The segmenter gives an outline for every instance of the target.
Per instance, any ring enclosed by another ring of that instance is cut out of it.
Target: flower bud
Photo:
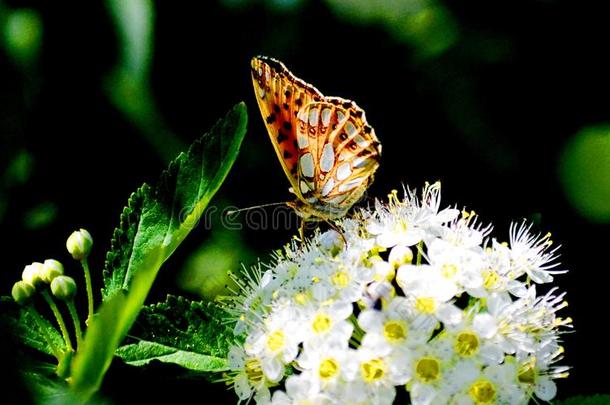
[[[12,288],[12,297],[18,304],[23,305],[28,302],[35,292],[35,288],[30,284],[22,280],[15,282]]]
[[[396,268],[397,268],[404,264],[410,264],[413,259],[413,254],[412,250],[408,247],[400,245],[397,245],[391,249],[388,260]]]
[[[329,230],[321,235],[319,239],[320,243],[320,247],[324,250],[328,252],[333,256],[339,253],[343,246],[343,241],[340,234],[334,230]]]
[[[74,279],[68,276],[60,275],[55,277],[51,283],[51,291],[54,296],[59,299],[65,301],[72,299],[76,293],[77,287]]]
[[[64,269],[62,264],[58,261],[53,259],[48,259],[44,262],[42,274],[42,278],[46,283],[50,284],[54,278],[64,273]]]
[[[35,288],[43,284],[44,282],[43,277],[44,267],[43,263],[35,262],[31,264],[26,266],[25,267],[22,273],[22,280]]]
[[[67,240],[66,245],[67,249],[72,256],[76,260],[82,260],[88,256],[90,252],[93,242],[92,238],[88,231],[81,228],[81,229],[72,233]]]

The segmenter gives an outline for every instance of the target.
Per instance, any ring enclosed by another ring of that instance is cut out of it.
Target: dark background
[[[78,274],[65,249],[65,239],[75,228],[86,227],[96,240],[91,262],[99,286],[104,254],[127,197],[144,181],[153,182],[169,160],[242,99],[249,108],[249,128],[240,156],[213,204],[245,206],[286,200],[288,184],[273,151],[254,100],[249,70],[249,58],[261,53],[281,59],[297,75],[325,93],[355,100],[363,108],[383,145],[383,158],[369,197],[382,197],[402,184],[419,188],[427,181],[442,180],[444,204],[474,209],[484,222],[493,222],[498,239],[507,239],[510,221],[528,217],[542,233],[550,231],[560,248],[562,267],[571,271],[555,279],[571,304],[561,315],[574,318],[575,332],[565,336],[566,359],[563,363],[574,367],[568,380],[559,381],[559,397],[608,391],[607,372],[598,372],[610,359],[601,329],[607,317],[608,223],[607,182],[589,184],[592,178],[610,178],[610,147],[580,159],[599,169],[594,176],[577,166],[562,166],[574,152],[568,146],[583,129],[609,123],[608,12],[595,2],[553,1],[496,2],[482,1],[451,3],[416,0],[373,2],[364,0],[290,1],[227,0],[195,2],[38,2],[0,1],[0,24],[4,32],[0,56],[0,230],[2,261],[0,292],[6,295],[26,264],[54,256]],[[287,242],[297,229],[227,231],[215,219],[212,227],[198,227],[163,269],[150,297],[151,303],[168,293],[211,294],[202,285],[209,273],[268,259],[268,252]],[[223,393],[223,385],[211,387],[190,379],[169,382],[162,377],[168,370],[141,372],[114,364],[102,392],[119,402],[146,392],[146,397],[203,395],[211,389]],[[586,210],[587,202],[597,199],[603,215]],[[138,388],[129,394],[120,392],[130,384]],[[121,27],[117,14],[129,22]]]

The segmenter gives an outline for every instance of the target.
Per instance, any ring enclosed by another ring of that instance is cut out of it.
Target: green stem
[[[53,353],[54,356],[59,362],[61,357],[61,348],[57,347],[51,338],[48,331],[47,326],[43,322],[40,315],[33,305],[30,305],[31,311],[30,311],[38,328],[42,333],[47,344]]]
[[[55,316],[57,322],[59,326],[68,350],[73,351],[74,349],[63,318],[57,306],[49,294],[47,290],[43,290],[42,294],[44,298],[47,302]]]
[[[86,324],[88,325],[93,315],[93,296],[91,276],[86,256],[81,262],[84,271],[86,286],[88,305],[88,315],[86,320]]]
[[[417,246],[417,259],[416,263],[418,266],[421,265],[422,259],[422,253],[423,245],[423,241],[420,241]]]
[[[77,343],[77,350],[81,346],[82,340],[82,333],[80,320],[74,304],[74,299],[71,300],[66,302],[66,303],[74,325],[75,332]]]

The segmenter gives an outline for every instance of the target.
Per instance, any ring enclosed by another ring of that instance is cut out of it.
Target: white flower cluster
[[[554,378],[567,377],[567,367],[554,365],[562,357],[561,334],[564,327],[571,327],[571,320],[561,318],[555,313],[567,305],[553,287],[546,295],[536,296],[536,284],[553,282],[553,275],[564,272],[556,269],[556,249],[551,249],[550,236],[533,235],[524,223],[512,225],[508,244],[488,236],[491,228],[479,225],[476,214],[449,208],[440,211],[440,183],[424,187],[421,199],[409,190],[401,201],[394,190],[387,203],[376,202],[375,209],[361,211],[353,218],[338,222],[344,237],[333,231],[317,233],[304,244],[294,243],[277,254],[273,265],[266,270],[256,269],[239,282],[240,292],[226,303],[226,308],[237,321],[234,331],[237,343],[229,353],[230,379],[240,400],[254,399],[259,403],[286,404],[392,404],[399,390],[408,392],[412,404],[525,404],[534,396],[547,402],[557,394]]]

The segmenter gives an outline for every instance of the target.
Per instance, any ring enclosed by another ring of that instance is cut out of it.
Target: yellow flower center
[[[332,324],[332,321],[330,317],[326,314],[321,313],[316,316],[313,322],[312,327],[314,331],[314,332],[318,334],[323,333],[329,330]]]
[[[416,364],[415,370],[417,378],[424,383],[428,383],[436,381],[440,378],[440,364],[438,360],[432,357],[424,357],[419,360]]]
[[[477,353],[480,345],[477,335],[471,332],[462,332],[456,337],[455,342],[454,349],[460,356],[465,357],[469,357]]]
[[[442,276],[448,279],[451,279],[455,277],[455,276],[458,272],[458,267],[454,264],[443,264],[441,268],[441,272]]]
[[[532,385],[535,383],[536,375],[535,369],[533,364],[531,363],[527,363],[521,367],[518,374],[518,378],[519,382]]]
[[[284,347],[285,342],[285,338],[284,333],[282,330],[277,330],[269,334],[269,335],[267,339],[267,346],[270,351],[275,352],[279,351],[280,350]]]
[[[468,392],[474,403],[478,405],[489,404],[494,403],[496,396],[496,390],[494,386],[490,381],[481,379],[472,384]]]
[[[391,320],[384,324],[384,335],[386,339],[390,342],[395,343],[402,341],[407,338],[407,327],[404,321]]]
[[[500,276],[494,271],[488,271],[484,273],[484,282],[483,284],[486,289],[490,289],[494,287],[498,284],[500,280]]]
[[[361,371],[363,380],[368,383],[374,382],[380,380],[384,376],[386,369],[385,363],[381,359],[375,358],[376,359],[371,359],[365,362],[361,363]]]
[[[436,303],[434,298],[430,297],[420,297],[418,298],[417,298],[415,306],[418,311],[425,314],[431,314],[435,312],[436,310]]]
[[[409,228],[407,221],[403,220],[401,220],[395,225],[394,229],[396,233],[406,233]]]
[[[334,285],[338,287],[343,288],[347,286],[350,280],[350,277],[348,273],[344,271],[338,271],[331,276],[331,281]]]
[[[306,293],[300,292],[296,294],[295,293],[294,300],[295,302],[300,305],[303,305],[307,303],[309,299]]]
[[[245,364],[245,372],[248,379],[251,382],[255,385],[263,380],[264,375],[259,360],[254,358],[255,359],[248,359]]]
[[[319,372],[320,378],[324,380],[332,378],[339,373],[339,365],[335,359],[331,358],[328,358],[323,360],[320,364],[319,368]]]

